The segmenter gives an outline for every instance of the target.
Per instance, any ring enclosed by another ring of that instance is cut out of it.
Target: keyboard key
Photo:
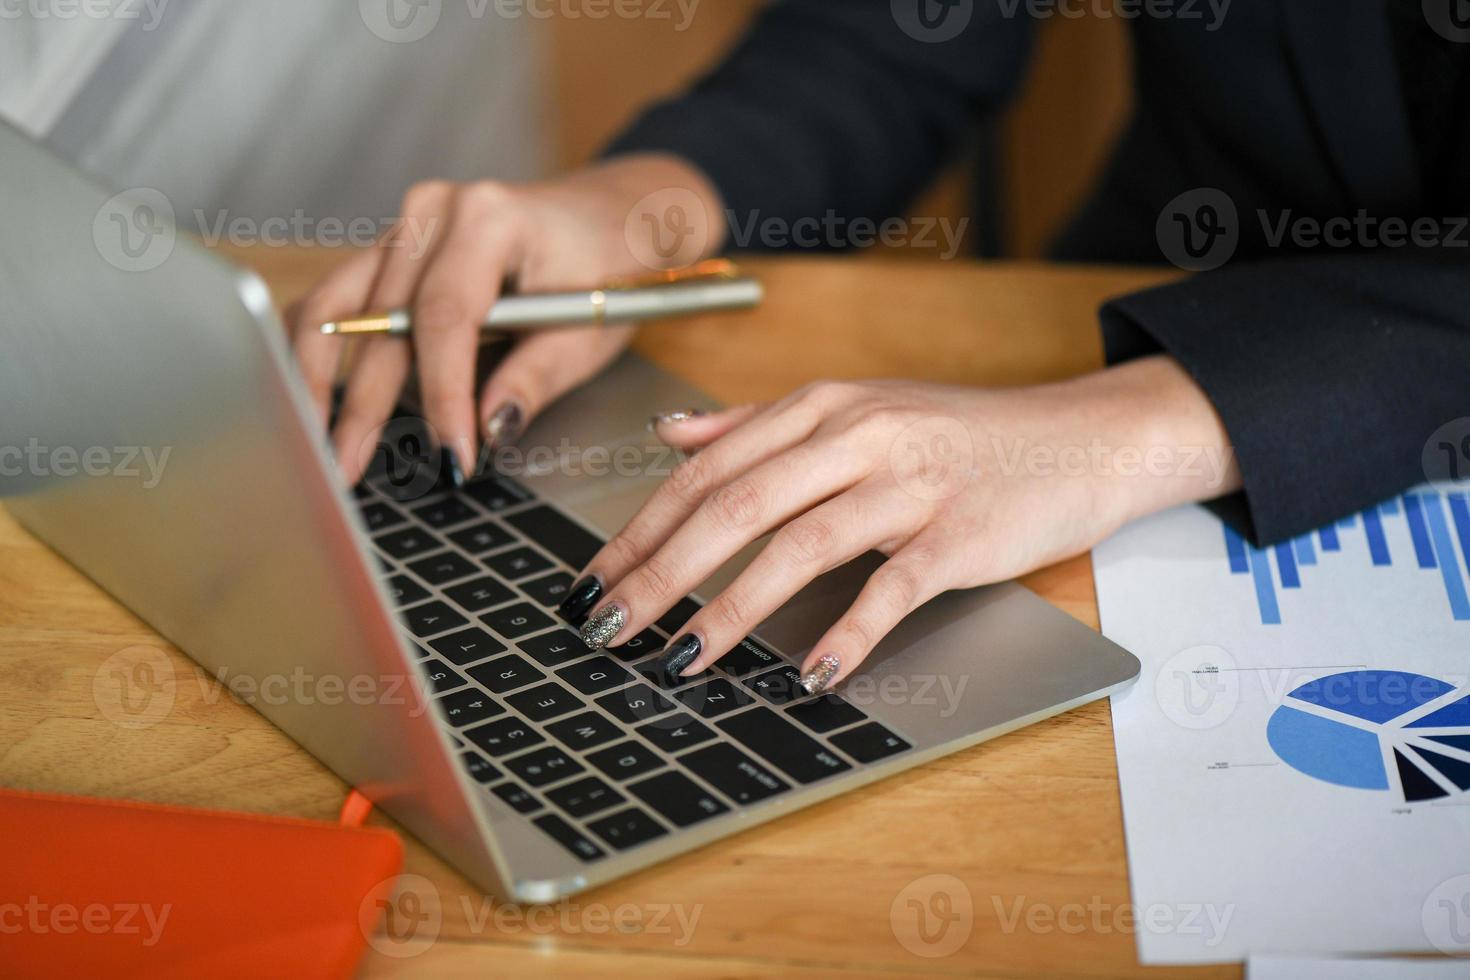
[[[734,747],[726,743],[717,743],[681,756],[678,761],[696,775],[739,804],[751,804],[790,789],[789,785]]]
[[[596,712],[588,711],[546,726],[546,731],[554,738],[575,751],[583,752],[623,737],[625,733],[617,726]]]
[[[370,486],[364,482],[360,482],[352,488],[352,493],[355,499],[361,501],[371,499],[374,495]]]
[[[467,559],[453,552],[446,552],[409,563],[409,568],[423,579],[433,585],[440,585],[470,576],[479,572],[478,568]]]
[[[476,753],[472,752],[464,752],[461,756],[462,763],[467,771],[475,781],[484,784],[491,782],[499,778],[501,774],[492,764]]]
[[[447,695],[437,701],[441,713],[450,724],[457,728],[487,720],[505,712],[505,709],[487,695],[475,688],[467,688]]]
[[[594,695],[625,685],[636,679],[632,673],[607,656],[599,655],[558,670],[556,674],[583,694]]]
[[[409,645],[415,657],[421,659],[430,656],[429,651],[416,643],[410,643]]]
[[[387,554],[396,559],[403,560],[430,552],[442,546],[438,539],[426,531],[414,527],[410,527],[374,537],[374,543]]]
[[[836,773],[850,770],[851,766],[822,744],[808,735],[767,707],[762,706],[718,722],[717,726],[760,758],[769,762],[800,783],[811,783]]]
[[[591,840],[575,829],[562,818],[554,814],[547,814],[532,820],[536,825],[570,852],[585,861],[592,861],[604,856],[605,852]]]
[[[440,529],[463,523],[482,515],[457,497],[450,496],[414,509],[413,513],[421,520],[432,527]]]
[[[390,505],[382,502],[373,502],[359,508],[365,523],[370,533],[376,533],[396,526],[405,522],[407,518]]]
[[[515,540],[514,536],[495,522],[487,521],[449,534],[448,539],[459,548],[473,555],[479,555],[510,544]]]
[[[787,709],[787,715],[815,732],[824,733],[864,720],[866,716],[862,711],[835,694],[828,694],[820,697],[799,702]]]
[[[389,579],[386,586],[390,598],[396,606],[403,606],[422,601],[430,597],[430,593],[407,575],[396,575]]]
[[[461,674],[439,659],[432,657],[419,663],[425,671],[426,678],[436,693],[443,693],[465,686],[467,682]]]
[[[463,630],[430,641],[430,645],[439,653],[455,664],[464,666],[506,651],[507,647],[487,632],[476,627],[471,626]]]
[[[521,715],[533,721],[542,722],[584,707],[584,703],[560,685],[553,682],[549,682],[506,697],[506,702]]]
[[[656,747],[670,755],[715,738],[714,731],[687,713],[679,712],[638,727],[636,731]]]
[[[469,675],[493,693],[503,694],[531,683],[545,679],[545,675],[523,658],[514,654],[510,654],[468,669]]]
[[[626,664],[639,660],[652,653],[662,651],[667,642],[662,636],[651,629],[647,629],[625,642],[620,642],[618,646],[608,651]]]
[[[505,761],[505,765],[534,789],[584,771],[584,767],[559,748],[548,746]]]
[[[626,797],[602,780],[594,776],[588,776],[546,792],[547,798],[570,816],[580,819],[625,801]]]
[[[619,850],[625,850],[664,835],[668,832],[652,818],[638,808],[634,807],[588,823],[587,827],[608,844]]]
[[[499,511],[532,499],[531,493],[509,478],[497,476],[486,476],[477,479],[465,486],[464,493],[491,511]]]
[[[629,740],[591,754],[587,756],[587,761],[615,779],[626,780],[658,768],[664,764],[662,759],[641,743]]]
[[[857,728],[832,736],[830,740],[836,747],[861,763],[870,763],[911,749],[912,745],[875,721]]]
[[[512,781],[508,781],[491,788],[493,793],[519,813],[525,814],[541,809],[541,804],[532,793]]]
[[[647,720],[673,710],[676,706],[671,700],[646,685],[640,684],[606,695],[595,702],[607,712],[624,723],[631,724]]]
[[[785,665],[775,670],[747,679],[743,682],[746,686],[760,694],[773,704],[786,704],[806,694],[796,686],[801,674],[795,666]]]
[[[697,687],[680,690],[674,693],[675,698],[694,713],[706,719],[715,718],[753,702],[753,696],[726,679],[717,677]]]
[[[400,616],[407,627],[414,635],[421,638],[468,625],[468,620],[443,602],[436,600],[401,611]]]
[[[484,559],[485,564],[494,572],[506,579],[514,581],[552,568],[552,562],[544,556],[527,546],[496,554]]]
[[[678,636],[679,632],[693,617],[703,607],[691,598],[686,598],[679,601],[654,624],[657,628],[669,636]]]
[[[556,607],[563,602],[573,583],[573,577],[567,572],[557,572],[550,575],[520,584],[521,590],[543,606]]]
[[[469,612],[477,613],[513,600],[516,596],[509,587],[486,575],[476,579],[446,588],[444,592],[454,601]]]
[[[543,505],[506,517],[505,520],[529,539],[543,547],[572,568],[581,570],[601,549],[603,541],[567,517],[549,507]]]
[[[544,666],[555,667],[581,657],[587,656],[590,652],[578,635],[567,630],[558,630],[549,633],[518,641],[517,647],[531,656]]]
[[[627,790],[678,827],[686,827],[713,816],[726,812],[730,809],[712,794],[680,772],[667,771],[650,778],[627,786]]]
[[[684,687],[718,677],[712,670],[707,669],[689,677],[678,676],[671,678],[666,677],[659,664],[659,658],[654,657],[634,667],[645,679],[661,690],[672,692]]]
[[[744,676],[786,663],[777,654],[750,638],[746,638],[738,644],[723,657],[718,662],[721,669],[735,676]]]
[[[528,603],[520,602],[481,616],[481,620],[502,636],[512,639],[542,630],[553,625],[553,620],[544,612]]]
[[[468,740],[494,757],[502,756],[543,742],[544,738],[520,718],[507,717],[476,728],[464,730],[463,734]]]
[[[372,554],[376,562],[380,574],[388,574],[394,571],[396,566],[375,550]]]

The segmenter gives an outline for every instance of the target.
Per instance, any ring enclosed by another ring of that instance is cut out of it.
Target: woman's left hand
[[[775,535],[748,567],[688,622],[663,656],[666,674],[693,675],[714,663],[815,577],[874,549],[887,556],[851,606],[815,645],[804,664],[802,686],[811,694],[852,673],[899,620],[942,591],[1002,581],[1087,550],[1132,517],[1182,501],[1221,495],[1238,485],[1223,427],[1201,391],[1172,358],[1158,356],[1071,381],[1036,387],[994,390],[899,382],[819,383],[770,406],[743,406],[716,415],[660,421],[657,431],[673,446],[703,450],[683,463],[628,524],[590,563],[563,610],[574,618],[595,606],[582,634],[592,648],[614,645],[651,625],[744,547],[774,529]]]

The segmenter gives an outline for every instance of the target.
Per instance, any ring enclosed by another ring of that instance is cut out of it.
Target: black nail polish
[[[559,609],[559,614],[569,622],[576,622],[583,618],[605,591],[602,582],[594,576],[585,576],[574,584]]]
[[[682,636],[667,647],[658,664],[667,684],[672,685],[679,683],[681,672],[691,664],[699,655],[702,649],[702,643],[698,636],[691,632]]]
[[[456,453],[444,448],[443,453],[445,458],[443,468],[452,487],[457,490],[463,489],[466,481],[465,475]]]

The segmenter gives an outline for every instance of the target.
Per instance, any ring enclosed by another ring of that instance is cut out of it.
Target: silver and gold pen
[[[735,263],[718,258],[689,267],[632,279],[618,280],[596,290],[559,293],[507,295],[497,301],[487,315],[482,328],[486,331],[524,332],[565,327],[627,323],[710,312],[748,309],[757,306],[764,296],[761,282],[741,274]],[[413,332],[411,311],[395,310],[322,324],[321,333],[345,335],[366,334],[407,335]]]

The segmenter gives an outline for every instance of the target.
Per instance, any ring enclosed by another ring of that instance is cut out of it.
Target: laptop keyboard
[[[354,491],[388,590],[465,770],[476,783],[582,861],[590,862],[908,750],[913,746],[838,694],[799,699],[797,667],[754,639],[746,639],[709,671],[669,684],[657,668],[658,654],[700,606],[685,598],[648,630],[610,650],[591,652],[557,611],[579,570],[600,550],[603,540],[513,480],[501,475],[476,478],[462,490],[403,488],[380,472]]]

